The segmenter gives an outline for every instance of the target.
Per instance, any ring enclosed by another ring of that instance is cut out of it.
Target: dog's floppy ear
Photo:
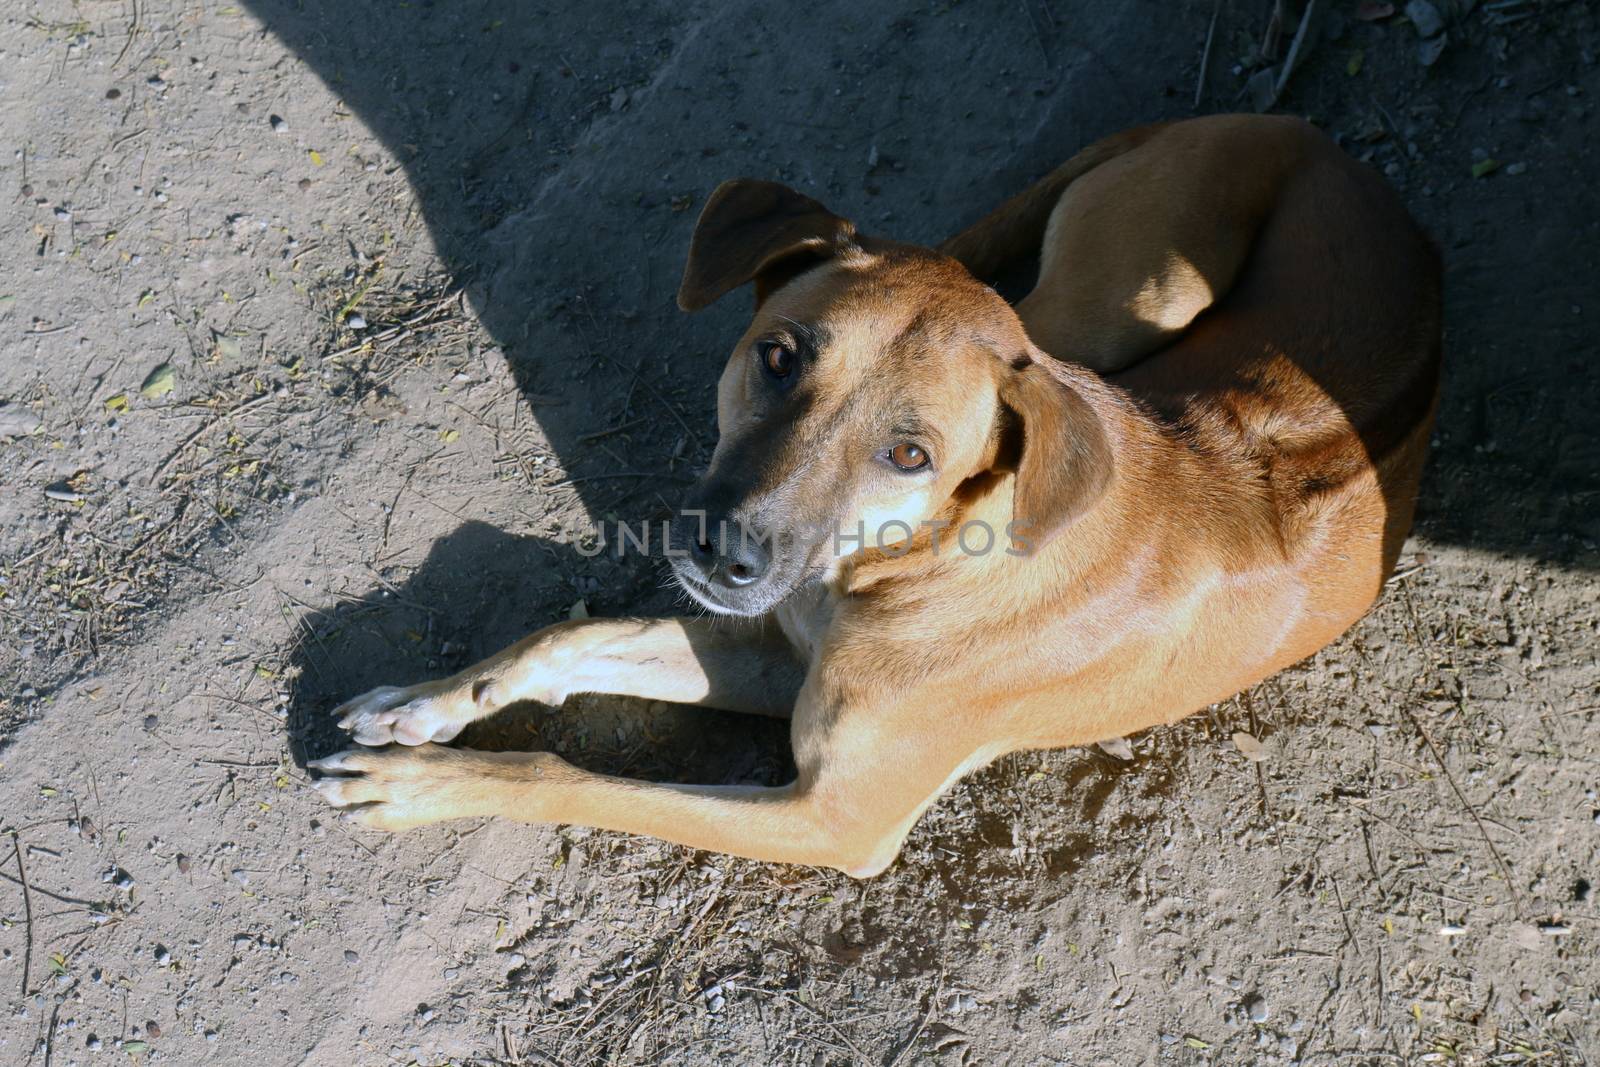
[[[1106,431],[1098,414],[1075,389],[1044,365],[1051,357],[1042,354],[1039,361],[1029,359],[1014,366],[1000,386],[999,399],[1010,419],[1012,433],[1021,432],[1007,450],[1015,470],[1012,528],[1019,550],[1030,554],[1066,529],[1093,506],[1105,492],[1113,472],[1113,458]]]
[[[721,184],[712,194],[701,213],[692,238],[688,258],[677,298],[680,309],[698,311],[740,285],[755,280],[758,304],[779,285],[819,258],[825,258],[856,245],[854,224],[830,212],[822,204],[779,183],[736,178]]]

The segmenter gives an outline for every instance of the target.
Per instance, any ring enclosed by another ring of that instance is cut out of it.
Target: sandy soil
[[[708,3],[18,0],[0,17],[0,809],[0,1062],[306,1064],[1600,1063],[1600,663],[1600,454],[1594,249],[1600,242],[1595,6],[1554,0],[1463,1],[1366,20],[1380,5],[1328,2],[1276,109],[1308,115],[1389,176],[1444,249],[1448,270],[1448,385],[1416,532],[1385,600],[1336,646],[1232,702],[1132,740],[1130,761],[1096,750],[1014,756],[960,784],[922,820],[899,863],[875,881],[747,863],[587,830],[468,822],[386,839],[340,825],[307,788],[303,761],[336,743],[326,711],[358,690],[438,675],[568,613],[665,613],[676,603],[653,563],[582,556],[571,535],[592,520],[658,514],[710,452],[713,377],[744,313],[737,300],[689,319],[671,301],[695,209],[716,181],[739,173],[787,180],[881,233],[934,242],[1094,136],[1143,120],[1251,107],[1251,75],[1281,63],[1290,35],[1269,49],[1267,0],[1214,3]],[[728,715],[586,699],[494,723],[490,743],[550,746],[587,765],[686,780],[778,780],[787,767],[781,730]],[[1239,730],[1265,741],[1259,762],[1229,740]]]

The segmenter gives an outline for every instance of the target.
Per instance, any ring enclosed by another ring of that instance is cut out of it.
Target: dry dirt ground
[[[1292,27],[1271,41],[1268,0],[1117,0],[513,3],[508,0],[10,0],[0,14],[0,921],[0,1062],[229,1064],[1600,1063],[1600,582],[1600,439],[1596,6],[1555,0],[1436,1],[1431,9],[1323,0],[1276,110],[1306,114],[1388,175],[1445,251],[1448,383],[1416,534],[1383,602],[1341,642],[1245,696],[1132,741],[1130,761],[1097,750],[1017,755],[959,784],[926,817],[891,871],[867,883],[576,829],[465,822],[387,838],[340,825],[307,787],[303,761],[336,743],[326,712],[361,689],[438,675],[568,613],[665,613],[676,606],[655,561],[585,557],[576,538],[590,520],[657,515],[710,452],[712,380],[744,312],[740,299],[688,319],[671,302],[693,215],[715,181],[741,173],[790,181],[881,233],[934,242],[1093,137],[1141,120],[1252,107],[1251,76],[1282,67]],[[583,700],[495,724],[500,743],[551,746],[590,766],[714,781],[776,780],[786,769],[782,732],[717,713]],[[1239,731],[1265,742],[1255,762],[1229,739]]]

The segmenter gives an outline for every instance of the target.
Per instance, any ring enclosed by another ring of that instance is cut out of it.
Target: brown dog
[[[551,627],[449,680],[370,692],[338,710],[358,743],[420,746],[353,750],[317,762],[323,796],[367,826],[392,830],[468,815],[586,824],[764,860],[832,866],[864,878],[885,869],[922,811],[958,777],[1011,750],[1087,744],[1167,722],[1233,694],[1333,641],[1374,602],[1408,529],[1435,408],[1441,351],[1437,255],[1384,183],[1307,124],[1287,118],[1222,116],[1132,130],[1091,147],[938,251],[867,237],[811,199],[769,182],[729,181],[712,194],[695,232],[678,302],[692,311],[753,280],[758,307],[719,384],[720,441],[710,469],[674,525],[675,569],[686,589],[713,611],[762,618],[757,626],[684,619],[574,622]],[[798,779],[782,788],[657,785],[587,773],[548,753],[488,754],[433,745],[516,700],[558,704],[577,691],[616,693],[790,717]],[[983,283],[1038,254],[1038,285],[1014,308]]]

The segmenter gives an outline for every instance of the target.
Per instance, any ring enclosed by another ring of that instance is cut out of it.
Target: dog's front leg
[[[470,723],[511,704],[531,700],[557,707],[572,693],[592,692],[635,696],[775,716],[789,716],[805,671],[775,625],[765,621],[741,625],[689,619],[594,619],[554,625],[449,678],[407,687],[378,687],[346,703],[333,712],[357,742],[373,746],[393,742],[409,745],[451,740]]]
[[[392,832],[448,819],[497,815],[528,822],[575,824],[659,838],[690,847],[760,860],[834,867],[861,878],[876,874],[890,864],[916,817],[947,783],[976,762],[972,753],[952,747],[963,739],[915,731],[915,723],[877,717],[872,708],[843,708],[812,698],[807,690],[795,709],[796,781],[783,787],[674,785],[623,779],[578,769],[552,753],[491,753],[429,745],[412,748],[354,749],[310,764],[329,775],[316,784],[323,797],[361,825]]]

